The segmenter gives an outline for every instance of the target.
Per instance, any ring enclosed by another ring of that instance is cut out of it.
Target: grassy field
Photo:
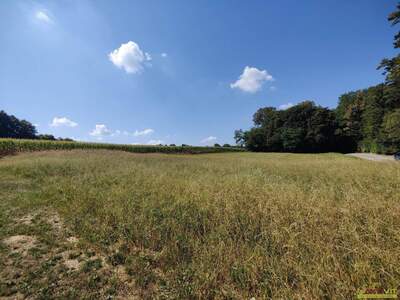
[[[397,288],[400,282],[400,164],[371,162],[336,154],[307,155],[248,153],[230,153],[195,155],[138,154],[103,150],[72,150],[21,154],[0,159],[0,276],[0,296],[30,295],[34,298],[82,298],[105,299],[110,296],[155,299],[278,299],[353,299],[358,288],[375,284],[387,288]]]

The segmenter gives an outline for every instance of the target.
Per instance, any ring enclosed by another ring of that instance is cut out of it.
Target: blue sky
[[[233,143],[233,131],[239,128],[248,129],[252,124],[252,115],[260,107],[269,106],[284,107],[309,98],[322,106],[335,107],[339,95],[348,91],[367,87],[383,81],[383,76],[376,68],[382,58],[394,56],[392,42],[395,31],[386,20],[388,14],[395,9],[396,1],[366,0],[318,0],[240,1],[236,0],[180,1],[88,1],[84,0],[34,1],[2,0],[0,6],[0,109],[38,125],[38,131],[79,140],[145,144],[166,143],[201,145],[219,143]]]

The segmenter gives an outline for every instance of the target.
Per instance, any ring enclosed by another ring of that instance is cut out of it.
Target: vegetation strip
[[[110,144],[106,143],[89,143],[85,142],[63,141],[31,140],[17,139],[0,139],[0,156],[10,154],[21,152],[27,152],[49,150],[61,150],[84,149],[95,149],[116,150],[137,153],[175,153],[192,154],[211,153],[234,152],[246,151],[245,149],[237,147],[209,147],[187,146],[161,146],[139,145]]]

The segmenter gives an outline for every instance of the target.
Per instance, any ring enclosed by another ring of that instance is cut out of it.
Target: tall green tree
[[[14,116],[6,114],[4,111],[0,111],[0,138],[15,138],[34,139],[36,136],[36,128],[29,122],[25,120],[20,120]]]
[[[386,76],[384,95],[385,104],[389,108],[395,109],[396,108],[400,108],[400,54],[390,59],[383,59],[378,69],[383,69]],[[400,4],[397,5],[397,10],[389,15],[388,20],[393,26],[397,25],[400,21]],[[400,31],[394,36],[394,48],[396,49],[400,48]]]
[[[390,152],[394,152],[399,150],[400,142],[400,109],[397,109],[392,112],[385,115],[382,126],[382,135],[384,139],[384,142],[386,145],[390,150]]]
[[[253,116],[254,127],[250,130],[246,132],[236,130],[235,137],[240,137],[248,149],[252,151],[270,151],[277,152],[281,151],[290,152],[318,152],[333,151],[332,148],[336,147],[335,142],[335,132],[337,128],[336,116],[333,111],[316,105],[311,101],[305,101],[285,110],[277,110],[272,107],[267,107],[259,109]]]

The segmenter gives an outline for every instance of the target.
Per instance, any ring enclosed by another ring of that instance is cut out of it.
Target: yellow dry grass
[[[117,258],[126,268],[146,297],[180,299],[246,299],[254,298],[313,299],[353,299],[358,288],[376,283],[385,288],[396,288],[400,281],[400,164],[365,161],[337,154],[323,154],[319,155],[246,153],[207,154],[195,156],[152,154],[136,154],[106,151],[60,151],[24,154],[0,160],[0,177],[3,186],[16,180],[28,180],[24,197],[13,197],[14,204],[25,208],[49,206],[57,210],[79,237],[103,249],[117,249]],[[10,188],[8,198],[13,193]]]

